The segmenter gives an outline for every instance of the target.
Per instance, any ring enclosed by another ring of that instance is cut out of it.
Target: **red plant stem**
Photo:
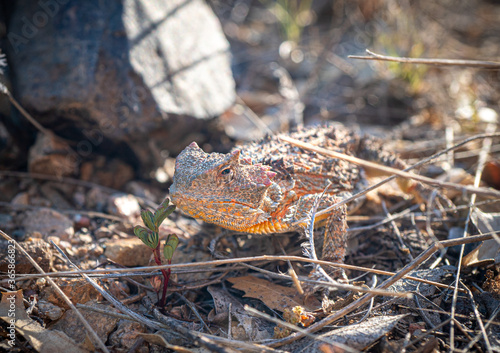
[[[165,270],[166,269],[161,269],[161,270],[163,277],[163,283],[162,296],[160,300],[159,305],[162,309],[165,306],[166,302],[166,294],[170,276],[171,269]],[[162,265],[160,251],[160,244],[158,244],[157,248],[153,249],[154,258],[157,265]],[[170,264],[171,262],[169,259],[168,263]]]

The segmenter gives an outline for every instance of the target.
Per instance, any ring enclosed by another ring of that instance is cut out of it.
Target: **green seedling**
[[[166,198],[154,213],[148,210],[141,210],[141,217],[146,227],[140,226],[139,225],[134,227],[134,233],[143,243],[152,249],[156,265],[163,265],[161,258],[161,254],[160,249],[161,245],[159,241],[159,228],[162,223],[175,209],[175,205],[169,205],[170,200]],[[174,234],[169,234],[163,248],[164,256],[170,265],[174,253],[179,241],[178,237]],[[166,294],[171,272],[170,268],[166,269],[160,269],[163,277],[163,284],[162,295],[159,304],[160,307],[164,307],[166,302]]]

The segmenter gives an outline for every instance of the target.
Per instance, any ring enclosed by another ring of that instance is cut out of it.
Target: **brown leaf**
[[[491,161],[486,163],[482,176],[482,180],[486,182],[489,185],[493,187],[498,190],[500,190],[500,162],[498,161]]]
[[[316,301],[314,297],[308,297],[306,301],[304,296],[300,295],[295,288],[282,286],[274,284],[272,282],[252,276],[245,276],[241,277],[228,278],[228,281],[232,283],[234,288],[244,291],[245,293],[244,297],[249,297],[261,300],[267,306],[271,309],[282,311],[286,309],[291,309],[296,306],[302,306],[311,311],[319,307],[320,303]]]
[[[500,263],[500,243],[495,239],[491,239],[483,242],[471,252],[465,256],[462,263],[464,267],[477,267]],[[500,213],[485,213],[475,209],[471,215],[471,219],[478,229],[481,234],[496,232],[500,226]]]

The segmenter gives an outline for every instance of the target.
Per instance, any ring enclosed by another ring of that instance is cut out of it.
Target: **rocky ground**
[[[49,9],[3,3],[2,9],[5,62],[3,83],[12,95],[0,101],[0,231],[1,340],[0,349],[15,352],[104,351],[103,345],[111,352],[232,351],[319,351],[426,352],[458,350],[491,351],[500,350],[500,302],[499,245],[495,239],[482,240],[500,229],[498,196],[486,194],[500,188],[499,138],[482,137],[455,148],[418,170],[419,174],[458,185],[479,185],[481,193],[475,196],[458,187],[440,189],[457,206],[447,209],[410,199],[391,182],[368,194],[362,206],[349,217],[350,239],[346,264],[357,266],[346,271],[359,290],[332,289],[328,301],[321,294],[301,295],[292,278],[297,275],[305,285],[312,267],[292,256],[302,256],[300,234],[262,236],[234,233],[173,212],[158,229],[161,245],[173,233],[180,241],[174,253],[166,307],[160,308],[162,281],[150,249],[134,233],[134,226],[143,224],[140,209],[155,210],[168,194],[176,155],[193,139],[207,151],[227,152],[233,145],[296,127],[336,121],[383,139],[386,146],[413,164],[473,136],[497,132],[500,71],[462,66],[419,65],[349,59],[347,55],[365,55],[365,49],[399,57],[497,60],[500,53],[500,7],[493,1],[402,2],[364,1],[239,1],[229,2],[174,2],[164,7],[123,0],[121,7],[55,2]],[[416,264],[409,274],[422,280],[402,279],[382,288],[397,294],[413,293],[411,298],[380,293],[372,300],[362,291],[375,288],[409,264]],[[26,37],[23,15],[40,31],[32,38]],[[16,313],[16,330],[12,342],[9,313]],[[312,336],[297,338],[294,330],[313,329]],[[74,41],[86,46],[84,52],[65,47]],[[14,100],[27,110],[31,121],[11,104]],[[197,41],[189,41],[189,34],[213,33]],[[463,235],[476,236],[471,244],[460,246]],[[48,24],[38,26],[36,21],[44,10]],[[430,249],[439,240],[452,247]],[[97,10],[102,18],[96,22],[87,21]],[[67,273],[78,268],[90,277]],[[87,330],[77,312],[84,316],[92,330]],[[12,41],[16,32],[28,43]],[[78,28],[84,28],[86,37],[80,42]],[[15,280],[8,276],[14,262]],[[419,256],[427,251],[429,256],[418,263]],[[279,258],[254,258],[267,255],[283,256]],[[245,304],[261,313],[250,313]],[[387,272],[367,272],[371,268]]]

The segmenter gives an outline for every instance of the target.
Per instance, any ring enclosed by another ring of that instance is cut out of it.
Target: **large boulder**
[[[202,120],[219,115],[229,107],[235,98],[234,85],[230,67],[229,45],[224,36],[217,18],[203,0],[178,0],[158,1],[136,0],[107,1],[91,0],[20,0],[6,4],[7,30],[7,56],[12,72],[14,95],[45,127],[74,142],[73,148],[83,159],[93,152],[107,152],[125,158],[146,171],[158,165],[158,152],[165,149],[175,153],[184,147],[189,134],[204,126]]]

